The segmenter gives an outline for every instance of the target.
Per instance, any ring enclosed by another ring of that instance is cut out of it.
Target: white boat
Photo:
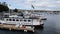
[[[35,17],[23,18],[23,17],[15,15],[12,15],[7,18],[3,18],[3,20],[0,20],[0,23],[5,24],[12,24],[17,25],[17,24],[22,25],[31,26],[35,26],[33,27],[38,26],[42,25],[42,28],[44,23],[41,21],[41,19],[37,17]],[[21,17],[21,18],[20,19],[20,17]]]
[[[5,27],[5,28],[8,27],[6,25],[10,25],[8,26],[11,31],[11,28],[13,28],[14,29],[15,28],[15,29],[18,28],[20,30],[21,29],[22,30],[23,29],[24,31],[31,30],[34,32],[34,29],[38,27],[42,27],[43,28],[43,25],[44,25],[43,21],[41,21],[41,18],[39,16],[32,16],[28,14],[22,16],[18,16],[18,15],[9,15],[8,17],[4,17],[4,18],[0,19],[0,24],[3,24],[4,26],[2,26],[2,27]],[[11,25],[15,25],[14,28]],[[9,26],[11,26],[11,28]],[[5,24],[7,24],[5,25]],[[0,27],[1,27],[1,26]],[[23,27],[23,28],[22,28]]]

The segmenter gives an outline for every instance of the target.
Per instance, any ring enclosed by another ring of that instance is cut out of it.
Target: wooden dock
[[[4,24],[0,24],[0,28],[12,30],[24,30],[25,32],[30,31],[34,32],[34,28],[26,28],[20,27],[16,27],[16,25],[10,25]]]

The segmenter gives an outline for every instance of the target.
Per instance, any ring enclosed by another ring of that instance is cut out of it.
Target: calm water
[[[35,33],[29,32],[25,33],[27,32],[19,31],[12,31],[0,29],[0,34],[60,34],[60,14],[53,14],[45,13],[41,13],[47,17],[47,20],[44,21],[44,29],[38,29]]]

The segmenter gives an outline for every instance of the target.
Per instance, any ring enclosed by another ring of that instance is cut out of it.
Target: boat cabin
[[[27,25],[40,25],[40,20],[39,19],[35,19],[29,18],[30,19],[26,18],[4,18],[3,22],[7,24],[16,24]]]

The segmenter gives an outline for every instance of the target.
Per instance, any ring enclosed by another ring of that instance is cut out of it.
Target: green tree
[[[17,10],[15,7],[14,12],[18,12],[18,8]]]
[[[7,11],[9,10],[8,6],[1,4],[0,5],[0,12]]]

